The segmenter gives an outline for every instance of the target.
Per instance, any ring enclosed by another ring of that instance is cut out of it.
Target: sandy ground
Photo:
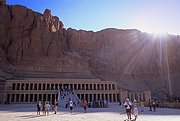
[[[69,113],[69,107],[68,109],[62,108],[60,107],[57,114],[56,113],[55,115],[53,110],[50,111],[50,115],[48,116],[42,116],[42,111],[40,116],[36,114],[36,105],[34,104],[12,104],[8,105],[0,105],[0,121],[123,121],[126,119],[126,115],[124,112],[124,108],[119,106],[111,106],[108,108],[89,108],[87,109],[87,113],[84,113],[82,107],[78,107],[74,108],[73,113]],[[178,109],[158,108],[156,112],[149,112],[147,107],[144,112],[139,112],[139,116],[137,120],[138,121],[180,121],[180,109]],[[134,116],[131,117],[134,119]]]

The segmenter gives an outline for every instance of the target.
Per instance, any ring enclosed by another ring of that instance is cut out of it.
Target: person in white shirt
[[[50,105],[48,101],[47,101],[44,107],[45,107],[45,116],[46,114],[49,115]]]
[[[73,107],[73,101],[71,100],[69,104],[70,108],[70,113],[72,113]]]
[[[124,104],[126,111],[128,119],[132,120],[131,119],[131,114],[132,104],[129,100],[128,98],[124,103]]]
[[[139,105],[136,100],[135,98],[134,100],[133,104],[132,108],[133,106],[133,111],[135,119],[135,121],[138,117],[138,105]]]

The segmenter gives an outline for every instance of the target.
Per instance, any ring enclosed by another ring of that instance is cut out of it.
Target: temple
[[[126,90],[118,89],[116,82],[112,81],[102,81],[99,79],[92,78],[90,79],[83,78],[85,79],[69,78],[27,78],[25,79],[16,79],[6,80],[5,85],[3,88],[1,85],[1,92],[0,90],[1,95],[0,99],[1,103],[35,103],[38,101],[50,101],[52,104],[55,99],[59,100],[58,99],[60,89],[61,90],[72,90],[74,94],[80,101],[85,100],[89,102],[99,100],[106,100],[110,102],[116,102],[123,101],[127,98],[130,98],[131,100],[136,99],[139,101],[141,100],[148,101],[149,98],[150,100],[151,95],[150,91],[138,92],[131,92]]]

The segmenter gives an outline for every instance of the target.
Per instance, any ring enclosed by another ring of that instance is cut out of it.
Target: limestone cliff
[[[73,67],[81,66],[78,68],[76,68],[76,72],[87,68],[87,64],[80,60],[82,58],[77,58],[70,54],[65,51],[67,50],[66,43],[66,31],[63,27],[63,23],[59,19],[58,17],[51,15],[51,11],[47,9],[44,12],[44,14],[37,13],[32,10],[20,5],[9,6],[2,3],[0,5],[0,54],[1,52],[0,59],[0,63],[8,63],[20,69],[32,70],[37,71],[74,71]]]
[[[91,68],[95,75],[104,80],[113,80],[117,81],[120,87],[126,89],[135,91],[149,89],[153,91],[153,95],[160,96],[168,97],[170,92],[174,95],[179,95],[179,91],[178,86],[180,83],[178,80],[179,76],[180,65],[179,60],[180,57],[178,48],[180,47],[180,37],[166,34],[162,35],[155,35],[151,34],[143,33],[137,30],[127,30],[111,29],[107,29],[96,32],[68,29],[67,32],[67,41],[68,43],[67,48],[72,52],[74,51],[80,54],[82,57],[87,59]]]
[[[137,30],[122,30],[110,28],[95,32],[91,31],[68,29],[63,28],[63,23],[56,17],[51,15],[51,10],[46,9],[43,14],[38,13],[21,5],[8,6],[0,2],[0,61],[1,65],[5,64],[13,70],[21,70],[53,72],[65,72],[92,73],[99,78],[103,80],[115,80],[120,88],[126,89],[134,91],[150,90],[153,92],[153,96],[165,96],[164,98],[168,97],[170,92],[175,96],[180,96],[180,91],[178,85],[180,85],[179,79],[180,65],[179,61],[180,57],[179,46],[180,48],[180,37],[167,34],[163,36],[155,36],[151,34],[141,32]],[[14,78],[10,71],[5,71],[0,69],[1,79]]]

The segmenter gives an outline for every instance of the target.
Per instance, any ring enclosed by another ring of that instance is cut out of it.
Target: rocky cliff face
[[[0,63],[9,65],[12,68],[16,70],[18,69],[22,70],[54,72],[77,72],[81,73],[86,72],[91,72],[99,78],[103,80],[115,80],[120,88],[126,89],[134,91],[151,90],[155,96],[164,96],[168,97],[170,92],[173,95],[180,96],[180,91],[178,86],[180,83],[177,79],[180,79],[179,73],[180,69],[180,65],[179,60],[180,56],[179,52],[180,42],[180,37],[167,34],[163,36],[156,36],[138,31],[139,30],[129,30],[107,29],[96,32],[80,30],[68,29],[67,30],[63,28],[63,23],[56,17],[51,15],[51,11],[47,9],[43,15],[23,6],[16,5],[12,6],[8,6],[0,2]],[[0,75],[5,75],[3,71]]]
[[[79,65],[83,65],[79,68],[87,68],[87,64],[82,61],[81,62],[79,58],[75,58],[72,54],[69,54],[65,51],[67,50],[66,43],[66,31],[63,27],[63,23],[59,19],[58,17],[51,15],[51,11],[47,9],[44,12],[44,14],[37,13],[32,10],[20,5],[9,6],[2,3],[0,5],[0,54],[1,52],[0,59],[0,63],[8,63],[13,65],[21,69],[31,70],[38,71],[73,71],[72,66],[75,67]],[[78,71],[81,69],[75,69]]]
[[[129,30],[107,29],[97,32],[96,32],[68,29],[67,31],[67,35],[68,49],[72,52],[74,51],[78,53],[89,61],[89,65],[94,73],[100,78],[106,80],[113,80],[118,81],[119,87],[130,90],[140,90],[151,89],[154,95],[168,97],[170,92],[173,95],[179,95],[178,87],[175,85],[180,84],[178,78],[180,66],[179,60],[180,56],[178,53],[180,45],[180,37],[166,34],[162,35],[154,35],[141,32],[137,30]]]

